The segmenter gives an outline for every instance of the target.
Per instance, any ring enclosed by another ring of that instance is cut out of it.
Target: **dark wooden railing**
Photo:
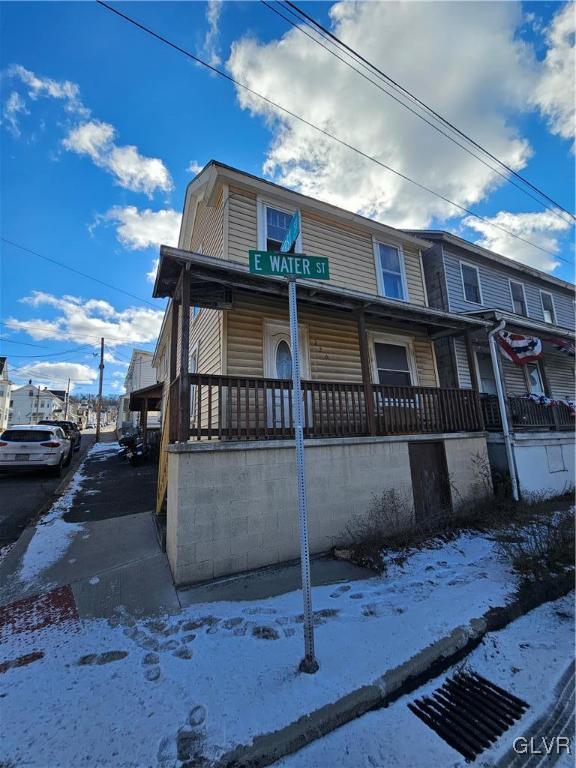
[[[360,383],[302,381],[304,432],[306,438],[341,437],[477,431],[483,430],[482,414],[477,394],[471,390],[443,389],[424,387],[394,387],[371,385],[374,419],[374,428],[370,430],[366,406],[364,385]],[[292,384],[291,380],[200,374],[188,374],[190,397],[190,428],[182,430],[182,425],[171,422],[171,440],[195,439],[260,440],[293,438],[293,421]],[[178,397],[179,379],[171,384],[171,397]],[[178,408],[170,408],[171,413],[178,413]]]
[[[546,405],[521,397],[508,397],[508,404],[512,429],[516,431],[529,431],[570,430],[574,429],[575,423],[574,415],[569,407],[561,403]],[[485,427],[488,431],[501,431],[502,427],[497,397],[493,395],[482,395],[480,400],[484,419]]]

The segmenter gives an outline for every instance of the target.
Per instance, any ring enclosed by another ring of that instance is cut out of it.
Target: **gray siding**
[[[423,266],[429,305],[431,307],[441,309],[448,309],[446,290],[446,286],[442,253],[442,246],[438,244],[422,254]]]
[[[513,313],[513,308],[510,290],[510,279],[521,283],[524,287],[529,318],[543,322],[544,318],[540,296],[540,288],[552,294],[556,312],[556,321],[559,326],[575,329],[573,297],[568,292],[564,293],[545,282],[492,263],[488,264],[474,254],[468,253],[459,255],[444,246],[444,264],[450,309],[455,312],[469,312],[482,309],[499,309]],[[478,267],[483,302],[482,306],[467,301],[464,296],[460,265],[461,260]]]

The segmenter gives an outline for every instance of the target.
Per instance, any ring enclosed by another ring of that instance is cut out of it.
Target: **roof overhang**
[[[190,304],[196,306],[221,309],[232,308],[234,290],[241,290],[264,296],[288,297],[288,281],[282,277],[269,277],[250,273],[247,265],[191,252],[163,245],[160,250],[160,260],[153,292],[153,297],[174,297],[182,269],[186,269],[190,275]],[[430,332],[452,331],[456,334],[480,329],[492,325],[484,319],[397,301],[374,295],[310,280],[298,280],[298,297],[300,302],[351,312],[363,311],[367,316],[393,321],[416,324],[427,327]]]
[[[575,340],[576,336],[575,332],[565,328],[561,328],[555,325],[545,323],[526,317],[522,317],[514,314],[499,310],[481,310],[467,313],[466,316],[471,316],[480,317],[490,322],[490,326],[505,320],[508,326],[514,327],[531,331],[551,337],[557,337],[571,340]]]
[[[163,385],[159,383],[131,392],[129,398],[129,411],[140,412],[147,404],[147,410],[152,411],[160,410],[162,398]]]

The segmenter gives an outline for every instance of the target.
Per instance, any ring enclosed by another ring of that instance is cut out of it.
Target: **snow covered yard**
[[[313,677],[296,673],[303,649],[300,592],[252,602],[194,604],[174,616],[139,621],[120,609],[111,620],[81,620],[67,614],[62,621],[34,630],[0,634],[1,661],[9,662],[34,653],[33,660],[18,666],[10,663],[1,675],[0,761],[44,768],[64,768],[82,766],[175,766],[187,755],[202,754],[208,761],[264,732],[275,730],[369,682],[492,606],[503,605],[516,586],[516,578],[507,564],[496,557],[494,543],[487,537],[466,534],[446,543],[414,552],[403,565],[392,565],[384,575],[348,584],[314,588],[313,601],[316,614],[316,648],[321,670]]]
[[[458,669],[463,668],[476,672],[527,702],[530,706],[524,716],[502,735],[495,745],[478,757],[474,764],[487,768],[500,764],[516,738],[531,734],[531,725],[554,704],[557,684],[573,658],[574,638],[574,594],[551,603],[545,604],[517,620],[501,631],[488,634],[478,648],[463,662],[408,696],[403,697],[389,707],[365,715],[277,763],[279,768],[325,768],[332,765],[341,768],[357,768],[361,766],[399,768],[464,768],[467,764],[464,758],[408,710],[407,704],[417,698],[428,696]],[[573,729],[558,721],[546,734],[549,741],[551,737],[564,735],[574,740]],[[574,757],[562,750],[557,766],[574,766]],[[535,745],[542,750],[540,742]]]

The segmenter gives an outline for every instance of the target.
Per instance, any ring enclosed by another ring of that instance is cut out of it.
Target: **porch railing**
[[[303,381],[301,396],[303,400],[304,435],[308,438],[317,438],[477,431],[483,430],[482,414],[477,394],[471,390],[441,389],[426,387],[395,387],[371,385],[373,428],[369,428],[364,385],[360,383]],[[173,421],[171,427],[171,439],[194,439],[259,440],[292,438],[294,434],[292,423],[292,384],[291,380],[200,374],[187,374],[189,386],[180,390],[178,378],[171,384],[171,396],[176,398],[179,391],[190,391],[190,427],[180,431],[181,426]],[[171,414],[178,413],[178,409],[170,407]]]
[[[521,397],[507,397],[512,429],[516,431],[537,431],[562,430],[569,431],[574,429],[575,425],[574,415],[569,407],[561,403],[546,405]],[[488,431],[502,431],[502,426],[498,401],[496,395],[482,395],[480,399],[485,426]]]

